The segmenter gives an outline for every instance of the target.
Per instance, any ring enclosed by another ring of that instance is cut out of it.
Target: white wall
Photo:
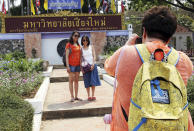
[[[68,38],[54,38],[52,39],[42,39],[42,59],[49,61],[49,64],[52,65],[60,65],[64,64],[62,62],[62,57],[59,56],[57,51],[57,47],[60,41],[66,39],[70,39]],[[80,38],[79,41],[80,43]]]
[[[189,33],[176,33],[172,36],[175,37],[176,37],[176,49],[179,50],[187,50],[186,42],[187,36],[190,36],[192,40],[192,33],[188,32]]]
[[[52,65],[59,65],[63,64],[62,62],[62,58],[58,55],[57,50],[57,46],[60,41],[66,38],[57,38],[55,39],[42,39],[42,59],[49,61],[49,64]]]

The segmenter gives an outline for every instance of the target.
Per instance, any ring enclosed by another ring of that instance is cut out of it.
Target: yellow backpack
[[[164,53],[164,57],[163,61],[158,61],[154,60],[154,53],[150,54],[145,45],[146,44],[136,45],[137,51],[143,63],[138,72],[135,79],[132,90],[132,94],[129,113],[128,122],[129,131],[188,131],[188,113],[187,90],[183,80],[180,74],[176,68],[176,64],[178,63],[179,57],[179,53],[174,49],[172,47],[168,54]],[[157,49],[161,51],[161,49]]]

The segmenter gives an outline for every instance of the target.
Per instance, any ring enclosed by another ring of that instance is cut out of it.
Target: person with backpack
[[[79,87],[78,83],[80,74],[80,70],[81,54],[81,50],[80,50],[81,48],[78,42],[79,36],[80,38],[80,33],[76,31],[74,31],[71,36],[69,41],[70,42],[66,44],[65,55],[66,53],[66,65],[67,71],[69,75],[69,88],[71,96],[71,102],[75,102],[73,101],[77,100],[81,101],[83,99],[78,98],[78,85]],[[74,95],[74,90],[75,92],[75,98]],[[74,89],[73,87],[74,84]]]
[[[133,35],[123,47],[119,49],[109,58],[105,62],[105,70],[109,74],[116,77],[114,96],[112,111],[112,116],[110,117],[111,131],[188,131],[194,131],[193,123],[188,108],[186,85],[188,80],[192,74],[192,70],[193,66],[192,63],[187,55],[168,46],[168,44],[177,27],[177,21],[175,16],[166,6],[158,6],[150,9],[146,12],[142,21],[143,37],[142,35],[143,43],[135,46],[135,41],[138,37],[137,35]]]
[[[95,93],[95,87],[101,85],[98,73],[97,67],[95,63],[96,59],[95,51],[92,45],[90,45],[90,41],[88,36],[84,35],[81,40],[81,44],[82,46],[81,50],[82,54],[82,65],[81,67],[83,74],[85,88],[86,88],[88,96],[88,101],[92,101],[96,100]],[[91,96],[90,90],[92,91],[92,95]]]

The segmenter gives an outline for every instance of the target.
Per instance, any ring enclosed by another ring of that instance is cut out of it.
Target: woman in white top
[[[95,63],[96,57],[94,48],[90,45],[90,41],[88,37],[89,36],[83,36],[81,41],[82,49],[82,67],[83,67],[85,63],[86,65],[86,63],[91,65],[91,67],[89,71],[85,72],[84,72],[83,68],[81,68],[81,69],[83,73],[83,75],[85,87],[87,91],[88,97],[88,101],[91,101],[96,100],[95,93],[95,88],[96,86],[100,86],[101,85],[100,80],[98,74],[98,72],[97,67]],[[92,90],[92,95],[91,97],[90,90],[91,88]]]

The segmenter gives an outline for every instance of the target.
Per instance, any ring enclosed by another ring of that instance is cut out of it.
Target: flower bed
[[[42,60],[34,61],[26,59],[23,52],[16,52],[4,55],[0,55],[0,119],[0,130],[24,130],[28,131],[32,130],[32,126],[34,111],[31,104],[29,104],[29,102],[23,100],[26,98],[30,98],[34,97],[34,96],[39,88],[39,87],[43,81],[42,71],[43,69],[43,62]]]
[[[33,97],[43,80],[43,78],[40,72],[43,69],[42,66],[43,61],[41,60],[35,62],[27,60],[23,55],[24,54],[20,53],[16,52],[17,53],[12,53],[4,55],[1,56],[0,61],[0,79],[1,83],[0,84],[0,88],[3,90],[9,91],[23,98],[29,98]]]
[[[23,98],[33,98],[41,83],[42,83],[43,78],[40,73],[34,72],[21,72],[9,70],[2,72],[0,72],[0,79],[1,83],[0,84],[0,88],[3,90],[9,91]]]

